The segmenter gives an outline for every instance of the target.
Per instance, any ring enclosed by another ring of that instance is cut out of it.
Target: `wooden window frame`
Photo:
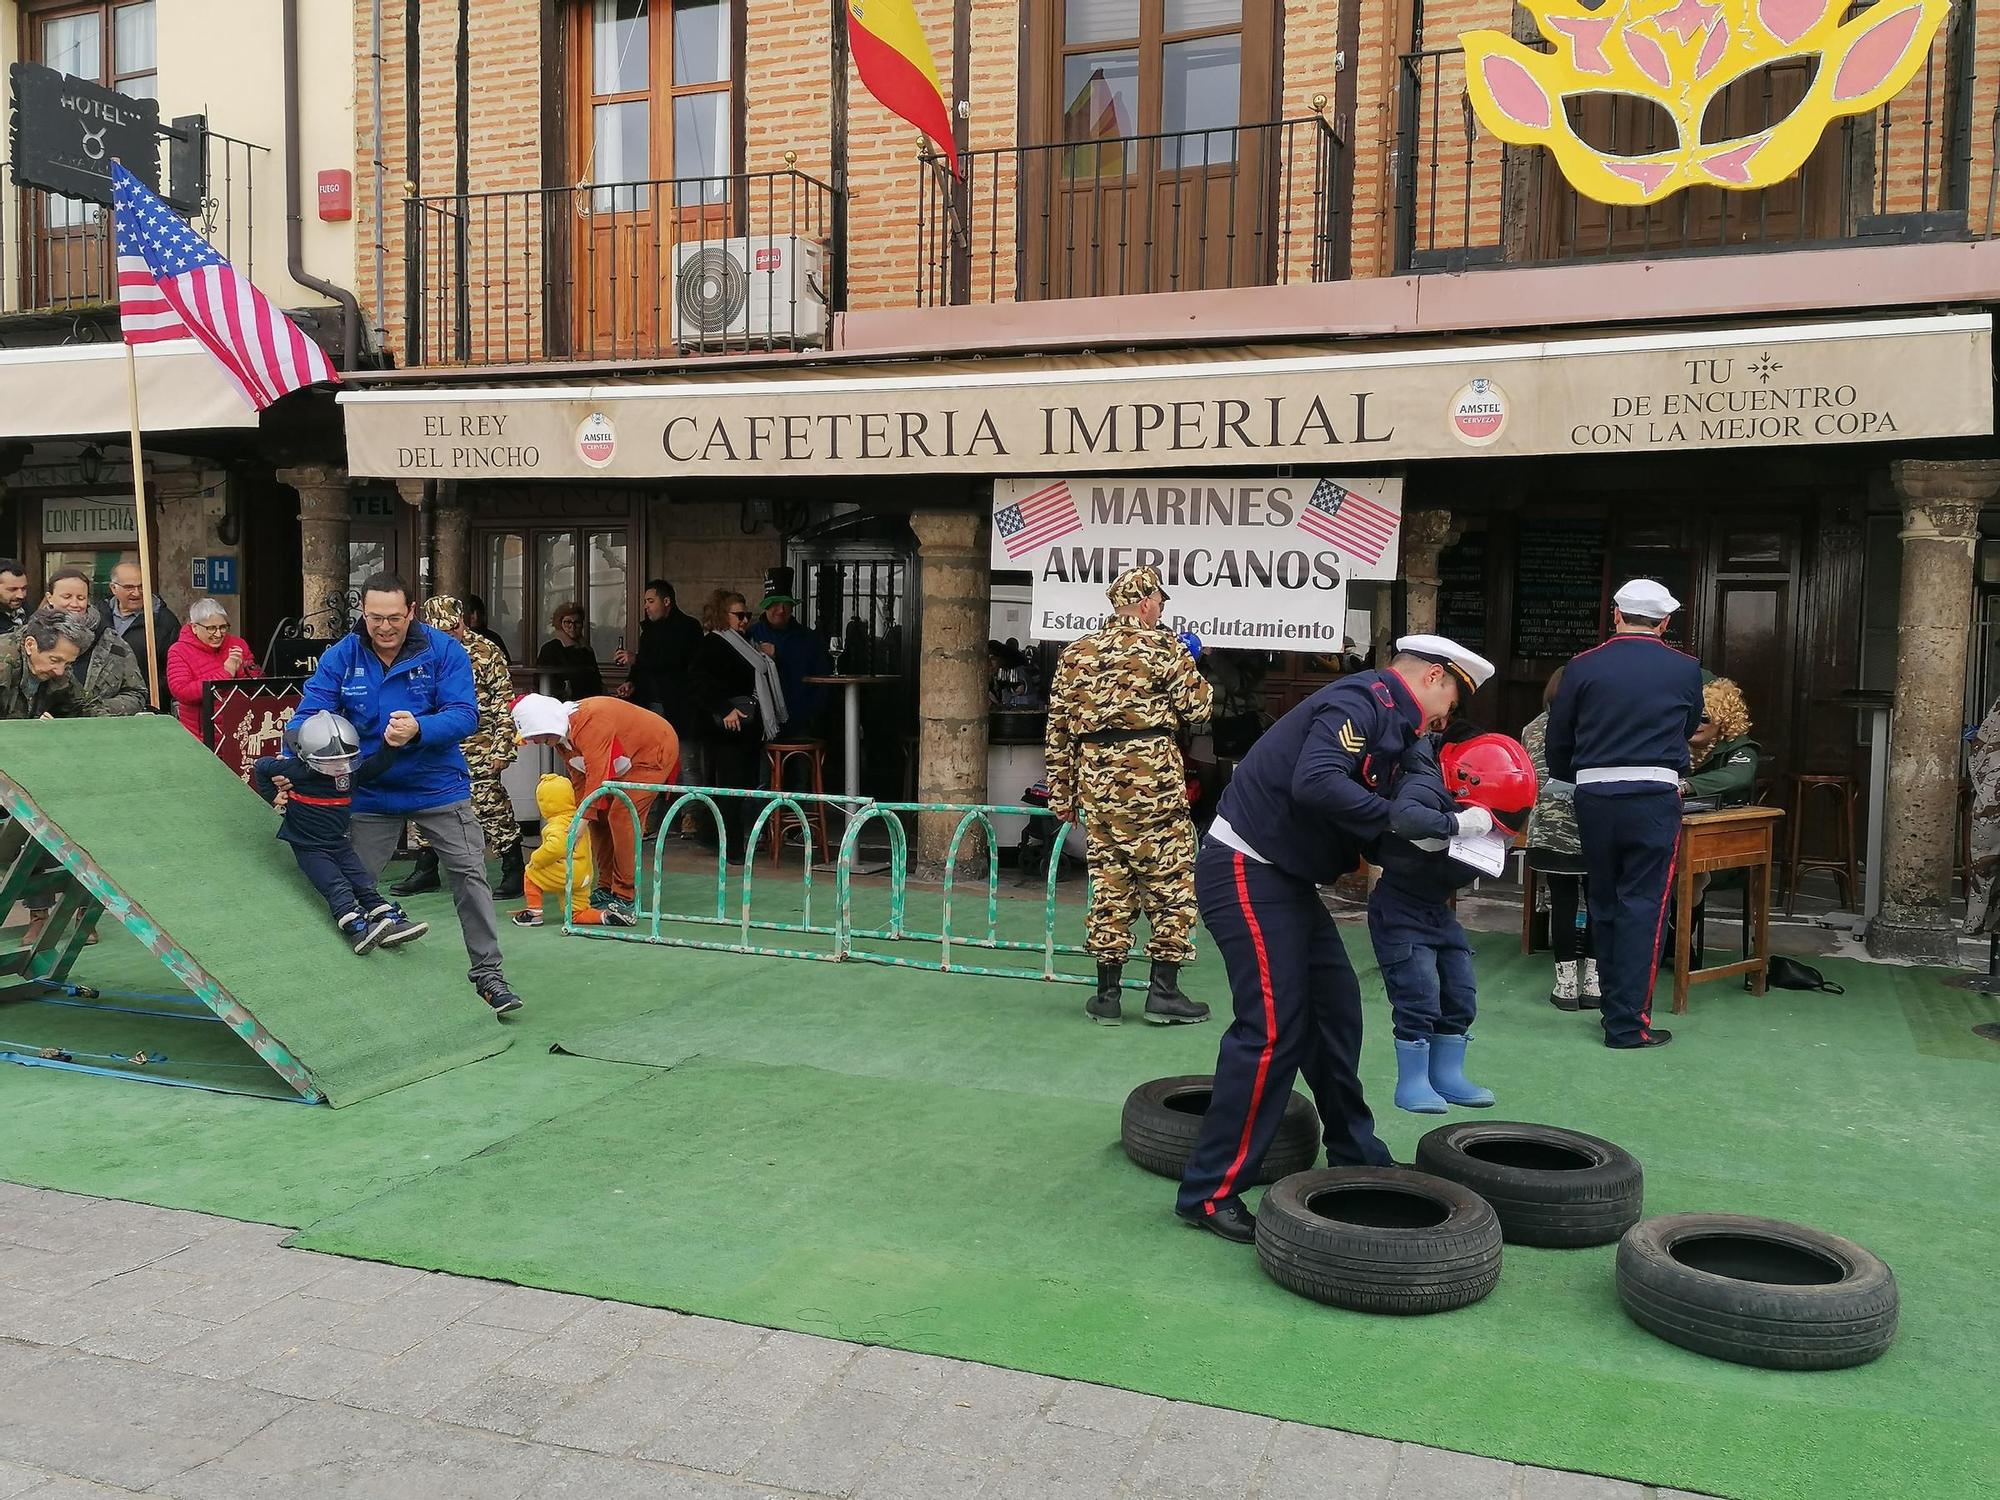
[[[488,604],[487,624],[491,628],[494,593],[488,572],[488,546],[495,537],[518,536],[522,541],[523,626],[530,632],[527,642],[508,641],[514,667],[530,669],[550,632],[549,616],[559,599],[541,599],[535,551],[537,537],[566,533],[572,538],[579,561],[587,556],[587,538],[594,533],[622,532],[626,551],[627,590],[620,607],[620,627],[628,649],[637,650],[643,568],[643,528],[635,516],[619,515],[584,518],[570,516],[497,518],[474,528],[469,538],[473,590]],[[625,669],[614,669],[608,653],[598,664],[608,682],[622,678]],[[580,575],[578,592],[571,596],[588,611],[587,566]]]
[[[647,89],[599,96],[594,90],[592,35],[594,0],[567,0],[564,34],[569,59],[561,95],[562,123],[557,136],[566,143],[569,160],[558,181],[585,182],[584,166],[592,161],[594,105],[644,99],[649,105],[648,174],[653,182],[672,180],[672,123],[674,101],[683,95],[725,92],[729,94],[730,149],[727,173],[733,177],[745,172],[747,113],[745,90],[747,0],[723,0],[731,28],[729,77],[688,86],[673,84],[671,0],[647,0],[649,37]],[[662,10],[666,11],[666,24],[660,24]]]

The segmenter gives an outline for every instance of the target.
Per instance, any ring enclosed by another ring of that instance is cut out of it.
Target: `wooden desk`
[[[1673,1014],[1686,1012],[1688,990],[1693,984],[1746,974],[1751,976],[1751,993],[1762,995],[1766,990],[1766,969],[1770,953],[1768,928],[1776,825],[1784,815],[1781,810],[1756,805],[1684,816],[1675,867],[1677,892],[1673,963],[1674,981]],[[1694,903],[1694,876],[1733,869],[1746,869],[1745,918],[1750,938],[1748,959],[1713,967],[1689,969]]]

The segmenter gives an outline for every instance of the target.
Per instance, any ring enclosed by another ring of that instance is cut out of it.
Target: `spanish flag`
[[[945,152],[955,173],[958,167],[950,113],[935,64],[911,0],[846,0],[851,55],[863,83],[881,104],[919,129]]]

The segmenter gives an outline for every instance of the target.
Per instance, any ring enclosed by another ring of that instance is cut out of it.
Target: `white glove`
[[[1456,814],[1456,831],[1460,837],[1475,837],[1491,833],[1495,825],[1491,813],[1483,807],[1474,805],[1465,808]]]

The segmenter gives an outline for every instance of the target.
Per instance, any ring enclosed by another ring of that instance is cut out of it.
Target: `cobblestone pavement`
[[[0,1499],[73,1500],[140,1493],[194,1500],[264,1500],[287,1495],[428,1500],[745,1500],[760,1496],[863,1497],[867,1500],[1109,1500],[1687,1500],[1673,1492],[1358,1436],[980,1365],[283,1248],[286,1229],[0,1184]]]

